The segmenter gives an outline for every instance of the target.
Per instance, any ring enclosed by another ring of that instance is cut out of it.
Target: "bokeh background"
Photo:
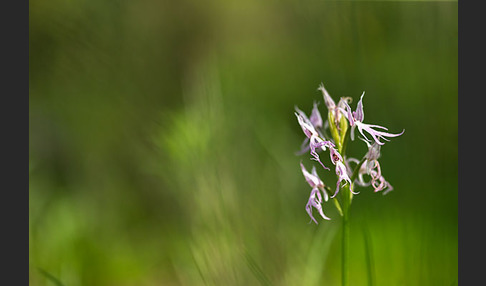
[[[351,213],[350,285],[457,285],[458,247],[458,114],[457,110],[458,66],[458,2],[248,1],[155,1],[90,1],[30,0],[29,33],[29,124],[29,271],[30,285],[340,285],[340,218],[332,203],[324,204],[325,212],[333,220],[312,224],[304,208],[311,190],[300,172],[299,161],[310,167],[309,155],[295,156],[304,136],[293,113],[295,104],[309,114],[313,101],[321,101],[320,112],[327,113],[318,86],[322,81],[335,100],[342,96],[353,97],[353,108],[364,90],[365,122],[387,126],[391,132],[406,132],[383,147],[381,161],[384,176],[396,189],[385,196],[366,187],[354,198]],[[361,157],[367,149],[361,141],[348,145],[349,156]],[[333,185],[334,174],[319,168],[319,175]]]

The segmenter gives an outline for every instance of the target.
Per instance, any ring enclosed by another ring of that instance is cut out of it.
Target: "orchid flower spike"
[[[372,125],[363,123],[364,117],[363,103],[362,102],[364,95],[364,91],[360,99],[354,112],[351,111],[351,107],[345,102],[345,108],[340,108],[341,111],[345,116],[348,120],[351,127],[351,140],[355,141],[354,140],[354,131],[355,127],[357,127],[362,136],[369,142],[371,142],[371,140],[367,138],[363,131],[369,133],[375,142],[380,145],[384,145],[385,144],[378,139],[382,139],[386,141],[390,141],[385,137],[395,137],[399,136],[403,134],[405,130],[400,133],[396,134],[389,133],[372,129],[377,128],[381,129],[388,130],[387,128],[382,126],[376,125]]]
[[[305,208],[311,219],[317,224],[319,223],[315,219],[312,214],[312,207],[316,208],[323,219],[330,220],[330,218],[325,215],[323,211],[321,203],[322,203],[322,197],[319,191],[320,189],[324,195],[324,200],[326,201],[328,200],[328,196],[324,188],[324,184],[317,174],[315,167],[312,168],[312,173],[309,173],[301,161],[301,169],[303,173],[306,180],[312,188],[310,196]]]

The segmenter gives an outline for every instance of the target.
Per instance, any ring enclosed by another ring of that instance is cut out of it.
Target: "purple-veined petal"
[[[320,113],[318,109],[318,105],[315,101],[313,104],[313,107],[310,118],[310,122],[312,123],[315,128],[321,128],[323,125],[323,121]]]
[[[369,142],[373,141],[371,140],[364,134],[363,130],[366,131],[371,134],[374,139],[377,136],[373,137],[373,135],[375,131],[370,128],[367,128],[366,124],[359,122],[357,122],[356,125],[360,134],[364,137],[363,139]],[[384,144],[379,144],[382,142],[378,143],[378,144],[382,145]]]
[[[349,183],[350,185],[352,184],[350,179],[347,173],[345,165],[340,161],[337,161],[336,164],[336,175],[338,175],[338,179],[335,192],[331,198],[334,198],[337,194],[339,191],[340,187],[340,183],[344,180],[346,185],[346,183]]]
[[[315,203],[318,204],[320,204],[322,201],[322,197],[320,193],[318,188],[316,188],[311,192],[314,192]],[[317,199],[316,197],[317,195]]]
[[[357,105],[357,109],[353,112],[351,108],[347,102],[343,101],[342,105],[344,105],[345,109],[342,107],[338,107],[341,113],[348,119],[350,126],[352,126],[351,131],[351,140],[354,141],[354,125],[356,125],[359,131],[364,138],[369,142],[371,141],[364,133],[365,130],[373,139],[378,145],[383,145],[385,144],[379,140],[382,139],[386,141],[391,141],[385,137],[395,137],[399,136],[403,134],[405,130],[398,134],[394,134],[382,131],[374,130],[373,128],[388,130],[385,126],[366,124],[363,123],[364,117],[364,111],[362,102],[365,92],[363,92]]]
[[[319,186],[318,184],[319,189],[323,192],[324,197],[324,201],[328,202],[328,195],[324,188],[325,186],[324,182],[320,179],[317,173],[315,166],[313,166],[312,169],[311,174],[317,178],[319,179]]]
[[[377,131],[381,138],[382,137],[383,139],[387,139],[385,138],[384,137],[384,136],[389,137],[396,137],[402,135],[404,133],[405,129],[403,129],[402,132],[394,134],[380,131]]]
[[[355,122],[351,109],[351,108],[348,103],[344,101],[343,103],[344,103],[346,110],[339,108],[339,109],[344,116],[348,119],[350,126],[354,126]]]
[[[305,123],[310,124],[311,124],[311,121],[310,120],[304,112],[296,106],[294,106],[295,109],[298,114],[303,118]]]
[[[382,136],[393,137],[396,137],[402,135],[404,133],[405,129],[403,129],[401,133],[392,134],[387,132],[374,130],[377,134],[380,134],[380,137],[383,137],[383,139],[386,139]],[[378,128],[386,130],[388,130],[388,128],[378,125],[365,124],[369,127],[372,128]]]
[[[315,219],[312,214],[312,206],[310,201],[309,199],[308,203],[307,203],[305,208],[308,214],[313,221],[317,224],[319,223],[315,220]]]
[[[363,102],[362,104],[362,102],[365,92],[363,92],[357,105],[357,107],[355,113],[355,118],[353,118],[357,121],[363,122],[364,118]]]
[[[336,105],[334,101],[329,94],[325,88],[323,83],[321,83],[318,89],[319,90],[323,93],[323,96],[325,104],[329,111],[332,110],[334,110],[336,107]]]
[[[380,141],[379,140],[378,136],[378,132],[374,130],[366,124],[360,122],[356,122],[356,126],[357,126],[359,131],[364,138],[370,142],[372,140],[369,140],[366,136],[363,131],[365,131],[370,134],[373,139],[376,143],[380,145],[384,145],[384,143]]]
[[[300,163],[301,169],[305,179],[312,188],[319,186],[320,180],[317,176],[315,176],[307,171],[305,167],[301,161]]]
[[[363,131],[365,131],[370,134],[376,143],[380,145],[384,145],[384,143],[379,141],[379,139],[382,139],[386,141],[391,141],[385,137],[396,137],[402,135],[405,130],[398,134],[393,134],[385,132],[374,130],[370,125],[359,122],[355,123],[358,127],[358,129],[363,136],[369,141],[369,139],[364,135]]]
[[[317,134],[317,133],[312,125],[311,123],[310,125],[310,121],[308,121],[300,114],[296,112],[295,114],[298,120],[298,122],[302,129],[305,135],[309,138],[313,137],[312,136]]]
[[[387,130],[389,129],[383,126],[371,124],[365,124],[368,126],[374,128],[378,128],[386,130]]]
[[[330,220],[323,212],[321,202],[322,201],[320,193],[318,189],[316,188],[314,188],[311,192],[308,203],[307,202],[306,210],[309,205],[309,204],[318,210],[319,213],[323,219]],[[316,224],[317,224],[317,221],[313,218],[312,214],[312,210],[310,207],[310,213],[308,209],[308,212],[309,214]]]

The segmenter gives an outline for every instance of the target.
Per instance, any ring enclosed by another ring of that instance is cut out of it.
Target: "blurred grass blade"
[[[372,248],[370,235],[367,227],[365,223],[362,229],[364,241],[365,250],[366,264],[367,272],[368,286],[373,286],[374,276],[374,264],[372,252]]]
[[[55,284],[55,285],[60,286],[65,286],[59,280],[52,275],[46,271],[40,268],[38,268],[38,269],[42,275]]]
[[[245,252],[245,256],[247,264],[251,271],[260,282],[263,285],[272,285],[271,281],[269,279],[248,252]]]

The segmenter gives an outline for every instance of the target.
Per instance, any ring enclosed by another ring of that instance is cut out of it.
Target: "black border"
[[[29,186],[28,182],[29,162],[29,66],[29,1],[13,1],[3,3],[0,23],[2,39],[1,49],[2,59],[1,63],[2,73],[1,89],[2,95],[1,129],[2,155],[3,170],[2,175],[2,197],[3,205],[1,209],[2,227],[2,257],[5,264],[2,274],[2,284],[9,285],[28,285],[29,281],[29,234],[28,229],[29,215],[28,194]]]
[[[482,124],[485,112],[482,100],[484,89],[483,84],[486,80],[484,74],[484,54],[486,50],[482,34],[484,35],[483,11],[465,1],[459,1],[458,8],[459,30],[458,28],[459,44],[458,49],[459,53],[458,74],[459,89],[458,96],[458,117],[459,183],[459,193],[458,197],[459,211],[458,220],[459,232],[458,243],[459,271],[458,275],[459,285],[476,285],[485,284],[480,282],[486,280],[484,276],[484,246],[486,242],[486,237],[483,231],[486,224],[483,219],[486,201],[483,199],[485,191],[483,184],[484,159],[477,156],[484,157],[484,142],[481,138],[483,131]]]

